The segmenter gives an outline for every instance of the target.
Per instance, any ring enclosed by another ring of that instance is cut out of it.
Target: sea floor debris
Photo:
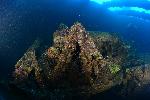
[[[144,65],[144,68],[139,61],[137,65],[136,60],[132,60],[129,46],[116,36],[109,33],[103,32],[94,32],[86,31],[84,27],[78,22],[69,28],[62,23],[59,28],[53,35],[53,45],[43,52],[40,57],[37,57],[36,50],[39,46],[34,45],[30,47],[20,60],[19,60],[15,66],[15,70],[13,73],[13,79],[14,79],[11,83],[21,90],[25,91],[28,94],[34,98],[51,100],[54,99],[72,99],[75,97],[82,97],[82,99],[86,99],[92,95],[106,91],[113,87],[117,86],[121,86],[120,90],[122,94],[129,94],[136,91],[136,89],[142,89],[145,85],[150,84],[150,65]],[[132,61],[132,65],[130,69],[126,67],[130,66],[130,61]]]

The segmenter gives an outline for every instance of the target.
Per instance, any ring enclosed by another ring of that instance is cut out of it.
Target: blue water
[[[116,33],[126,40],[132,42],[138,51],[136,52],[148,54],[150,53],[150,12],[150,1],[146,0],[106,0],[107,2],[100,3],[95,0],[37,0],[0,0],[0,79],[8,79],[12,72],[14,68],[16,62],[24,53],[37,37],[41,38],[42,42],[48,46],[52,44],[52,34],[57,28],[60,23],[64,23],[69,26],[73,24],[74,22],[79,21],[85,26],[87,30],[96,31],[103,31]],[[135,10],[131,9],[131,7],[137,7]],[[120,10],[114,9],[115,7],[119,7]],[[114,7],[111,10],[110,7]],[[2,98],[0,95],[0,100]]]

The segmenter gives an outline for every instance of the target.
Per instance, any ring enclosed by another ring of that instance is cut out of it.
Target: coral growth
[[[29,48],[22,58],[19,60],[15,66],[15,70],[13,74],[13,75],[15,78],[16,83],[22,83],[26,81],[30,76],[32,74],[34,74],[35,78],[39,84],[39,85],[43,85],[41,84],[42,80],[40,74],[40,72],[41,68],[39,67],[38,62],[36,58],[35,52],[35,48],[39,47],[38,46],[37,41],[37,39],[32,46],[30,47],[32,48]]]

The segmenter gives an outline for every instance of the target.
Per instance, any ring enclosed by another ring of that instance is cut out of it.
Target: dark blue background
[[[52,34],[57,28],[60,23],[64,23],[69,26],[73,24],[74,22],[79,21],[85,26],[87,30],[92,31],[97,31],[116,32],[122,37],[129,41],[132,41],[136,47],[138,52],[146,53],[150,51],[150,46],[149,48],[150,40],[150,22],[148,22],[134,18],[132,18],[125,16],[121,16],[111,12],[104,8],[110,5],[108,4],[102,6],[93,2],[89,2],[88,0],[0,0],[0,78],[8,78],[9,75],[11,75],[11,71],[13,71],[16,62],[24,53],[37,37],[39,37],[43,40],[44,44],[50,45],[52,42]],[[129,12],[124,12],[124,15],[129,15],[130,13],[136,16],[140,16],[144,18],[144,15],[148,19],[150,15],[145,15]],[[136,4],[134,3],[121,2],[123,3],[114,3],[113,5],[121,5],[131,6]],[[141,7],[149,8],[148,3],[143,3],[137,2],[136,5]]]

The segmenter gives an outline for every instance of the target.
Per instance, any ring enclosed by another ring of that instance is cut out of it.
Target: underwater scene
[[[0,0],[0,100],[150,100],[150,0]]]

